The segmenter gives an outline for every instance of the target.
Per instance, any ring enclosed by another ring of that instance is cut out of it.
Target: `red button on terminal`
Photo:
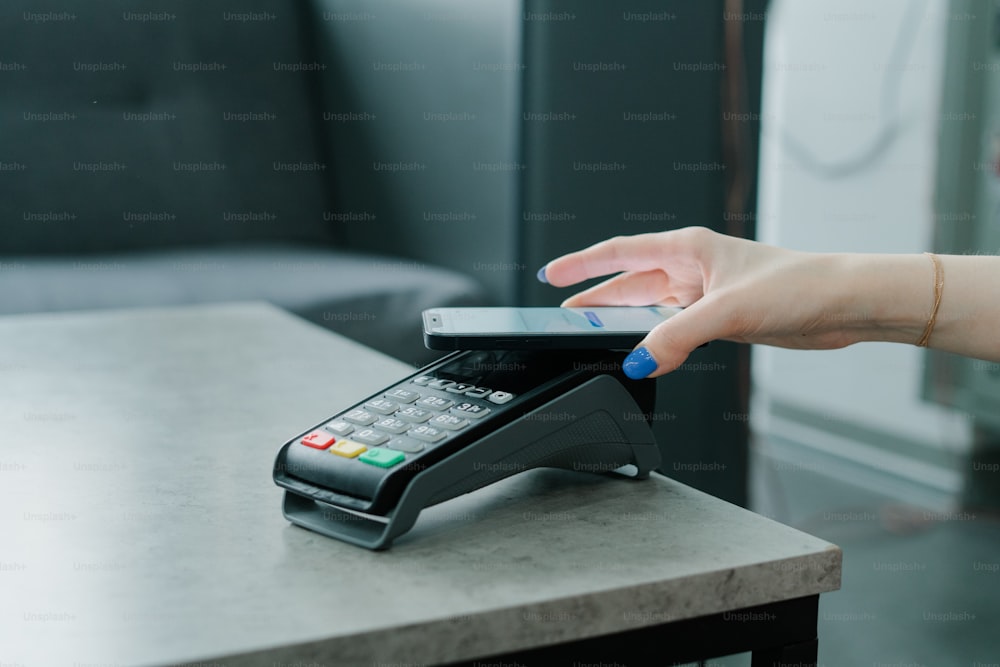
[[[314,431],[300,441],[303,444],[318,449],[327,449],[337,440],[334,436],[326,432],[320,431]]]

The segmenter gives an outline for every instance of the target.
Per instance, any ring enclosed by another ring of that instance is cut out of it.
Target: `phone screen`
[[[655,307],[599,307],[577,308],[541,307],[452,308],[432,309],[425,317],[425,327],[429,333],[448,335],[488,335],[525,334],[598,335],[605,334],[647,332],[682,309],[678,308]]]

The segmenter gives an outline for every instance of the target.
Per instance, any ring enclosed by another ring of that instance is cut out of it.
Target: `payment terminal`
[[[422,509],[530,469],[545,466],[642,480],[661,463],[660,453],[647,420],[654,406],[655,380],[627,380],[619,369],[625,352],[565,350],[473,350],[455,352],[348,407],[288,440],[280,449],[273,467],[273,481],[285,490],[283,512],[289,522],[370,549],[384,549],[414,525]]]

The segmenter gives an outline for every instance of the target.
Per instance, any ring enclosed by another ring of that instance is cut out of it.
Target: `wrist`
[[[839,267],[839,272],[843,277],[838,298],[838,310],[842,313],[845,331],[856,342],[890,342],[916,344],[924,334],[933,306],[934,268],[930,258],[924,255],[904,254],[836,254],[832,259]]]

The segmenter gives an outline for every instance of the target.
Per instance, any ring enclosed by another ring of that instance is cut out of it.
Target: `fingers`
[[[564,308],[591,305],[647,305],[653,303],[688,307],[652,330],[623,362],[625,374],[634,379],[659,376],[674,370],[681,365],[695,348],[712,340],[725,337],[725,321],[714,299],[706,295],[704,263],[715,257],[727,237],[702,227],[688,227],[665,232],[615,237],[553,260],[538,272],[539,280],[560,287],[611,274],[620,274],[563,301]]]
[[[565,255],[549,262],[539,273],[539,278],[555,286],[566,286],[593,278],[623,271],[644,272],[660,268],[663,260],[663,244],[667,238],[667,234],[658,233],[615,237],[598,243],[582,250]]]
[[[565,307],[602,306],[644,306],[655,303],[659,303],[669,289],[669,279],[665,273],[658,270],[641,272],[629,272],[620,274],[566,299],[560,306]]]
[[[693,350],[704,343],[724,337],[724,321],[719,315],[719,309],[709,297],[698,301],[654,328],[645,338],[626,358],[623,363],[623,370],[628,377],[635,379],[660,376],[674,370],[683,364]]]

